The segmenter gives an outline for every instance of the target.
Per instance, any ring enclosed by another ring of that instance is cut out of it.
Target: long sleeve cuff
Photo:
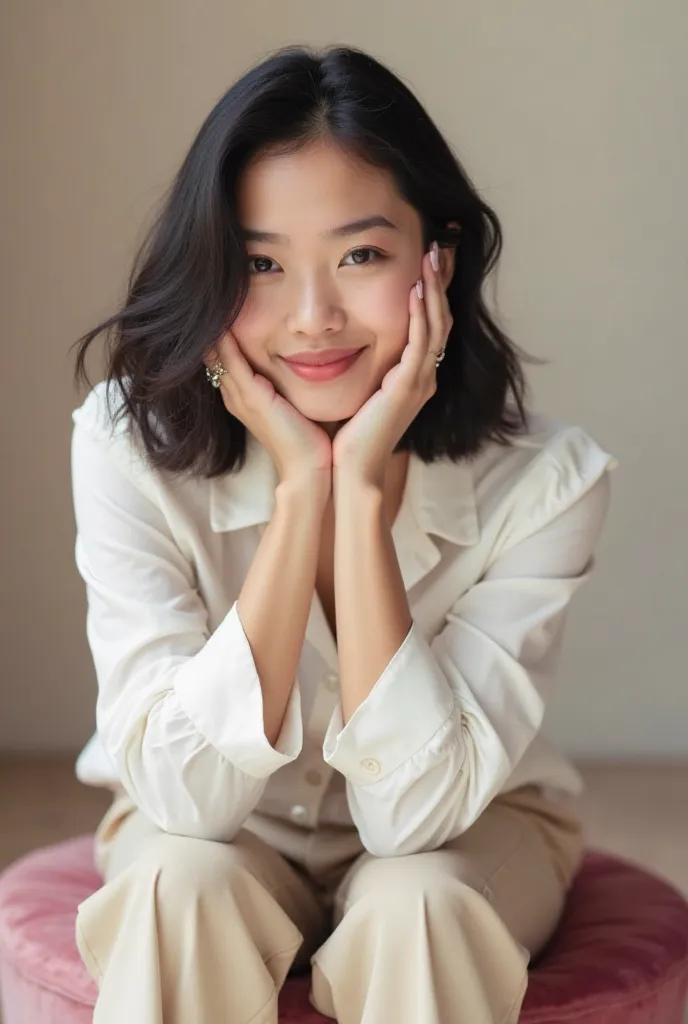
[[[323,758],[355,785],[370,785],[390,774],[425,746],[453,714],[455,697],[415,621],[405,639],[367,697],[344,726],[341,705],[337,704],[326,733],[323,746]]]
[[[181,666],[175,677],[174,688],[182,708],[202,734],[228,761],[247,774],[256,778],[266,778],[284,765],[296,759],[302,748],[303,740],[301,701],[298,679],[294,681],[281,731],[274,748],[265,735],[262,690],[251,649],[238,613],[238,603],[235,602],[226,617],[198,654]]]

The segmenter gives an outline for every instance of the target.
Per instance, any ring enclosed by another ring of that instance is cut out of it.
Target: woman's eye
[[[344,265],[355,266],[364,266],[385,259],[385,256],[377,249],[370,247],[358,247],[347,254],[344,259],[352,258],[354,262]],[[253,256],[248,258],[249,268],[256,276],[264,276],[270,272],[269,265],[273,264],[279,266],[272,259],[264,256]]]
[[[377,249],[370,247],[360,247],[353,250],[344,258],[351,257],[365,256],[367,254],[372,254],[372,259],[355,260],[354,265],[365,265],[369,263],[375,263],[384,258],[383,254]]]
[[[250,266],[254,260],[256,264],[269,264],[274,262],[270,258],[262,256],[256,256],[254,257],[249,257],[249,269],[254,269]],[[259,269],[255,268],[253,272],[260,275],[264,273],[264,269]]]

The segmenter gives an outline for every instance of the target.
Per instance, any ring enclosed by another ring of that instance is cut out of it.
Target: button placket
[[[326,689],[331,692],[337,692],[339,685],[339,677],[334,673],[327,673],[323,679],[323,684]]]
[[[322,679],[322,685],[317,687],[308,721],[307,730],[309,737],[321,747],[324,741],[328,726],[336,704],[339,678],[335,673],[328,673]]]

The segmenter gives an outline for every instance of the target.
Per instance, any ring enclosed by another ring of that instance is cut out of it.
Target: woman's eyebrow
[[[374,227],[380,227],[396,231],[400,229],[383,215],[373,215],[327,230],[320,235],[324,238],[340,238],[360,233]],[[244,240],[273,244],[289,244],[289,239],[287,235],[252,229],[242,229]]]

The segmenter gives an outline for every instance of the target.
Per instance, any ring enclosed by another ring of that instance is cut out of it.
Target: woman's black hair
[[[434,238],[441,246],[456,246],[455,271],[446,292],[453,319],[444,361],[438,367],[437,388],[398,443],[396,450],[412,450],[426,463],[446,455],[453,460],[474,457],[488,439],[504,444],[529,425],[525,402],[528,391],[520,360],[543,362],[519,350],[499,328],[485,306],[481,288],[502,250],[502,233],[496,214],[480,197],[448,143],[412,91],[386,67],[360,49],[333,45],[319,52],[300,45],[278,49],[236,81],[210,112],[193,142],[134,261],[125,302],[118,312],[79,338],[74,381],[90,383],[85,366],[86,349],[99,333],[107,331],[106,392],[115,381],[123,401],[114,418],[129,414],[152,467],[211,478],[244,465],[247,427],[225,409],[220,393],[207,382],[203,360],[240,311],[248,291],[248,260],[235,203],[237,181],[248,161],[264,153],[291,153],[316,140],[329,140],[372,165],[390,173],[401,195],[416,209],[422,221],[425,249]]]

